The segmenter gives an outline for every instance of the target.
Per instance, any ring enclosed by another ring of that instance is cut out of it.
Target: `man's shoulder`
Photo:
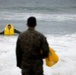
[[[35,30],[33,31],[34,35],[38,37],[39,36],[43,38],[45,38],[45,35],[38,31]],[[27,36],[28,34],[28,37],[31,33],[31,32],[27,30],[25,31],[20,33],[19,36],[20,37]]]
[[[45,37],[45,35],[38,31],[35,32],[42,37]]]

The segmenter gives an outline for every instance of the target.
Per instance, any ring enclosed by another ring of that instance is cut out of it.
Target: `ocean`
[[[76,42],[76,0],[0,0],[0,32],[3,31],[7,23],[8,24],[13,24],[15,28],[16,29],[22,32],[26,30],[27,30],[27,25],[26,25],[28,17],[33,16],[35,16],[37,19],[37,23],[36,30],[44,34],[47,38],[48,44],[49,42],[49,47],[52,47],[58,55],[59,57],[59,62],[55,65],[52,67],[47,67],[44,60],[44,66],[43,64],[44,70],[44,74],[47,75],[76,75]],[[8,36],[0,35],[0,75],[21,75],[21,71],[20,69],[16,67],[16,59],[15,55],[16,43],[18,36],[18,34],[13,35],[15,36]]]
[[[17,0],[6,0],[8,1],[4,0],[2,1],[0,0],[1,1],[0,4],[0,31],[4,30],[5,25],[8,24],[13,24],[15,28],[16,29],[22,32],[26,30],[27,30],[27,25],[26,27],[27,19],[27,18],[31,16],[35,16],[37,19],[37,25],[36,29],[42,33],[45,34],[56,35],[60,35],[71,34],[76,32],[76,4],[75,6],[76,2],[73,2],[70,0],[71,1],[67,0],[56,0],[58,1],[54,0],[46,0],[48,1],[44,0],[39,1],[35,0],[32,1],[28,0],[29,1],[25,0],[21,0],[23,1]]]

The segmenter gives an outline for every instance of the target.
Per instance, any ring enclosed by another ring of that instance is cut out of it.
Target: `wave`
[[[67,13],[67,12],[70,13],[70,12],[76,12],[76,6],[31,6],[31,7],[30,6],[13,6],[11,7],[11,6],[10,7],[0,7],[1,10],[11,10],[12,11],[13,10],[14,11],[15,10],[15,11],[24,11],[25,12],[27,10],[27,11],[36,11],[39,12],[40,11],[42,12],[42,11],[45,11],[45,12],[50,12],[50,13],[59,13],[59,12]],[[69,11],[71,11],[69,12]]]
[[[16,12],[9,12],[5,11],[7,12],[0,12],[0,20],[19,20],[23,21],[21,20],[25,21],[29,16],[35,16],[38,20],[51,21],[68,21],[66,20],[71,21],[76,21],[76,14],[52,14],[46,13],[42,13],[30,12],[32,13],[28,12],[24,13]]]
[[[55,35],[47,34],[45,35],[48,41],[50,47],[52,47],[56,49],[57,49],[57,50],[58,52],[62,47],[63,50],[64,49],[63,52],[65,49],[64,48],[68,49],[71,50],[71,49],[75,50],[76,48],[75,49],[76,45],[75,42],[76,44],[76,32],[72,34],[63,35],[53,36]],[[16,47],[14,46],[17,44],[15,44],[17,40],[18,36],[0,36],[0,42],[1,40],[0,47],[0,53],[1,55],[7,53],[12,50],[13,47],[12,46]],[[8,41],[8,45],[7,43]],[[60,48],[59,50],[58,49],[59,48]],[[75,54],[76,54],[76,53],[75,52]]]

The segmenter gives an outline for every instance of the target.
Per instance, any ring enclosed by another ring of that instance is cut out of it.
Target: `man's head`
[[[34,17],[29,17],[27,21],[27,26],[30,27],[35,27],[36,25],[36,18]]]
[[[8,29],[11,29],[11,25],[9,23],[8,25]]]

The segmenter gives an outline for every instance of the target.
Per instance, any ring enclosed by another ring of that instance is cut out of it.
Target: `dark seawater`
[[[36,29],[44,34],[57,35],[71,34],[76,32],[76,1],[74,0],[39,0],[41,1],[37,0],[27,0],[29,1],[25,0],[0,0],[0,30],[1,32],[4,28],[6,24],[13,24],[15,28],[21,31],[27,30],[26,21],[27,23],[27,18],[31,16],[35,16],[37,19],[37,25]]]

